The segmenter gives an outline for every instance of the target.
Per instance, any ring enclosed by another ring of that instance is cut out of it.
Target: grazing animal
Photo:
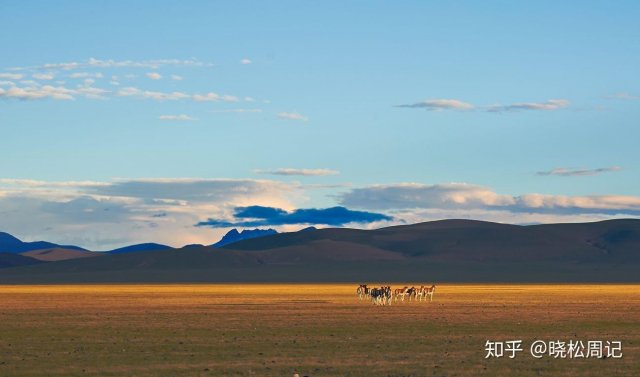
[[[371,300],[373,304],[378,305],[391,305],[392,293],[390,286],[384,286],[380,288],[371,288]]]
[[[371,292],[371,295],[370,295],[372,303],[376,305],[380,304],[383,293],[382,288],[372,288],[370,292]]]
[[[385,286],[384,289],[385,300],[387,305],[391,305],[392,301],[392,291],[390,286]]]
[[[429,299],[430,303],[433,299],[433,296],[435,292],[436,286],[434,283],[431,287],[427,288],[425,288],[426,296],[429,296]]]
[[[430,287],[422,286],[418,288],[416,286],[399,288],[392,290],[390,286],[386,286],[370,288],[365,284],[360,284],[356,290],[356,295],[361,301],[366,297],[368,297],[374,305],[391,305],[394,300],[396,301],[400,300],[404,302],[405,298],[409,301],[426,301],[428,296],[430,302],[433,301],[433,296],[436,288],[435,284]]]
[[[422,302],[423,298],[426,300],[428,287],[422,286],[416,291],[417,299]]]
[[[360,300],[363,300],[366,295],[368,291],[367,285],[365,284],[361,284],[357,289],[356,294]]]
[[[412,298],[415,299],[416,299],[417,295],[417,290],[416,288],[412,286],[413,287],[409,288],[406,292],[407,297],[408,295],[408,299],[410,302]]]
[[[394,290],[393,294],[395,301],[398,301],[398,299],[402,299],[400,300],[404,301],[404,299],[406,291],[409,288],[406,286],[403,288],[399,288]]]

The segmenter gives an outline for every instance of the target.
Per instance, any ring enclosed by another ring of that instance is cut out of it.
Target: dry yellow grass
[[[79,375],[112,376],[130,375],[141,376],[293,376],[294,371],[311,376],[431,376],[454,375],[519,376],[558,375],[563,376],[640,375],[640,285],[438,285],[433,303],[399,303],[383,308],[355,298],[356,285],[312,284],[184,285],[90,285],[0,286],[0,376]],[[553,340],[621,340],[623,345],[623,359],[532,359],[526,348],[534,339]],[[526,351],[514,359],[485,359],[484,342],[488,340],[523,339]]]

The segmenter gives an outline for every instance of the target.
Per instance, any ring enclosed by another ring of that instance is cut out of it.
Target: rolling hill
[[[137,244],[124,247],[108,251],[105,253],[112,254],[120,254],[136,252],[154,250],[163,250],[172,249],[172,247],[166,245],[154,243],[144,243],[140,244]]]
[[[23,253],[28,251],[45,249],[60,248],[76,250],[86,250],[80,247],[69,245],[60,245],[53,243],[44,241],[24,242],[17,238],[5,232],[0,232],[0,252],[12,253],[17,254]]]
[[[336,228],[277,234],[235,242],[219,249],[203,246],[178,249],[152,250],[60,261],[28,266],[5,268],[0,275],[0,283],[57,282],[245,282],[391,281],[568,282],[640,282],[640,220],[613,220],[593,223],[533,225],[523,226],[464,220],[445,220],[371,230]]]
[[[23,266],[31,265],[41,263],[41,261],[30,257],[17,254],[9,253],[0,253],[0,268]]]
[[[370,230],[343,229],[339,228],[321,229],[310,232],[282,233],[278,235],[240,241],[224,247],[228,249],[247,251],[261,251],[295,247],[305,248],[320,240],[330,240],[347,244],[356,244],[397,253],[405,257],[436,261],[497,262],[640,262],[640,220],[614,220],[590,223],[537,225],[523,226],[468,220],[444,220]]]
[[[34,250],[22,253],[19,255],[25,256],[36,259],[40,261],[52,262],[57,261],[72,259],[101,256],[102,253],[87,251],[71,249],[59,248],[53,248],[49,249],[44,249]]]

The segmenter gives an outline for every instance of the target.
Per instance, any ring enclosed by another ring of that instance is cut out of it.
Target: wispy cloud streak
[[[321,176],[336,175],[340,172],[336,170],[326,169],[307,169],[285,168],[278,168],[280,169],[266,170],[256,170],[255,172],[259,174],[279,175],[284,176]]]
[[[607,167],[591,169],[579,169],[561,168],[556,168],[546,171],[541,171],[536,173],[537,175],[544,176],[563,176],[567,177],[580,176],[590,176],[597,175],[602,173],[611,172],[621,171],[623,169],[618,166],[610,166],[612,167]]]

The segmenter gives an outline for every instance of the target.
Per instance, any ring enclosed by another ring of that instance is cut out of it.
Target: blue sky
[[[473,218],[514,223],[588,221],[617,217],[637,217],[640,206],[640,159],[638,153],[640,102],[640,4],[635,1],[535,2],[473,1],[341,2],[176,2],[138,1],[134,3],[62,1],[58,2],[4,1],[0,5],[0,113],[0,214],[0,229],[26,239],[45,239],[99,248],[152,240],[174,244],[214,241],[228,229],[194,226],[199,222],[237,223],[238,209],[254,206],[282,209],[289,212],[346,207],[354,217],[347,226],[370,227],[454,217]],[[282,231],[318,224],[305,217],[307,224],[272,224]],[[392,221],[361,221],[392,217]]]

